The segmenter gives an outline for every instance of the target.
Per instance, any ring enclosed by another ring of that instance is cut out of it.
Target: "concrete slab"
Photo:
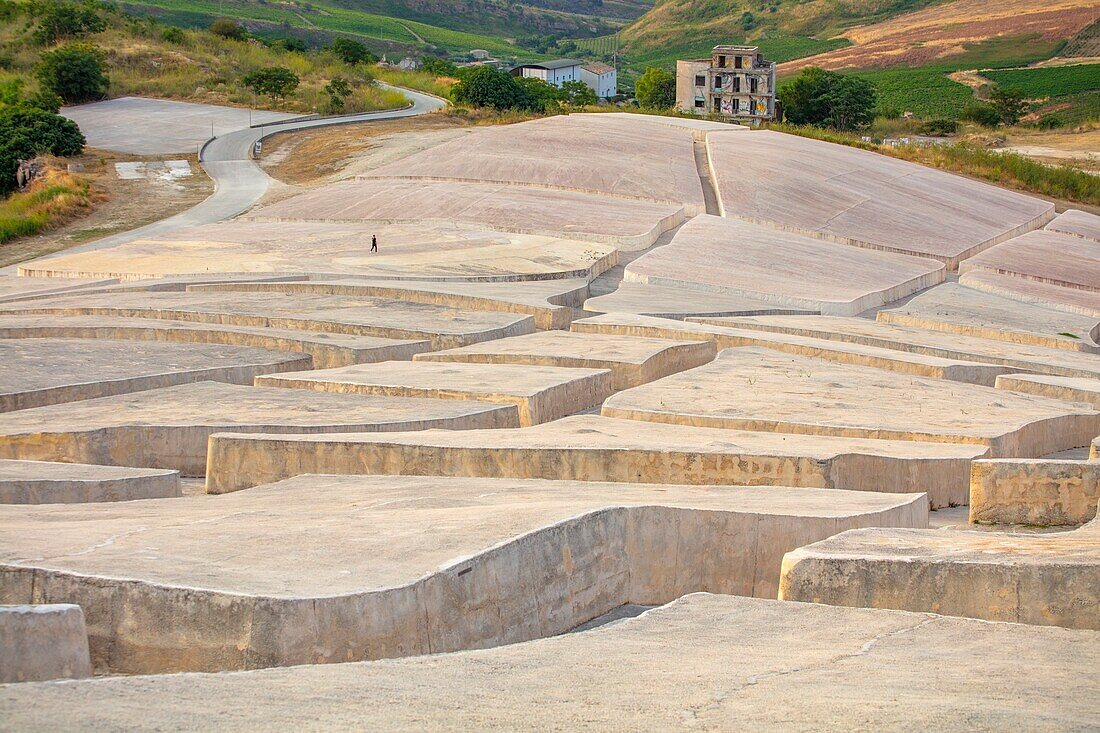
[[[714,342],[719,350],[745,346],[758,346],[782,352],[812,357],[840,363],[867,366],[902,373],[993,386],[997,377],[1010,368],[972,361],[914,354],[878,347],[832,341],[823,339],[722,326],[690,320],[686,322],[626,314],[614,313],[575,321],[571,328],[578,333],[616,334],[643,337],[681,339],[706,339]]]
[[[1100,522],[1096,521],[1074,531],[1034,535],[953,530],[906,530],[874,529],[850,531],[788,553],[783,562],[780,598],[787,600],[811,600],[815,603],[925,611],[989,620],[1084,629],[1100,629]]]
[[[1100,217],[1080,210],[1070,209],[1055,217],[1045,228],[1049,230],[1072,235],[1095,241],[1100,243]]]
[[[13,504],[86,503],[181,496],[178,471],[95,465],[19,460],[0,460],[0,503]]]
[[[272,669],[238,674],[200,674],[88,680],[63,684],[27,684],[0,688],[0,709],[14,728],[26,729],[95,727],[106,730],[160,730],[189,727],[218,728],[228,720],[248,730],[281,731],[292,729],[353,727],[368,719],[375,730],[465,730],[512,731],[525,728],[609,731],[680,728],[841,731],[914,729],[966,733],[976,730],[1086,730],[1094,726],[1097,685],[1092,671],[1100,664],[1097,632],[982,622],[934,615],[694,594],[640,616],[586,632],[486,650],[389,661]],[[931,659],[950,674],[928,674]]]
[[[877,313],[877,320],[999,340],[1094,353],[1100,353],[1100,319],[1025,303],[973,289],[954,283],[946,283],[919,294],[902,305]]]
[[[65,296],[0,306],[0,315],[108,316],[322,332],[406,340],[429,340],[434,348],[447,348],[534,332],[533,318],[517,314],[461,310],[437,305],[368,297],[271,292],[212,292],[140,292]]]
[[[453,282],[414,280],[404,281],[357,279],[344,279],[289,283],[242,283],[192,286],[191,291],[248,292],[274,292],[375,297],[432,304],[468,310],[486,310],[526,314],[534,317],[538,329],[567,329],[576,309],[583,304],[588,292],[588,281],[584,279],[564,279],[506,282]]]
[[[415,355],[415,361],[440,361],[491,364],[516,364],[598,369],[609,369],[612,374],[612,389],[620,390],[639,385],[667,375],[704,364],[712,359],[716,352],[714,344],[706,341],[681,341],[598,334],[582,334],[559,331],[547,331],[458,348]]]
[[[79,606],[68,604],[46,604],[42,605],[0,605],[0,683],[7,683],[90,677],[92,673],[87,636],[82,612]]]
[[[604,416],[699,426],[839,436],[989,445],[992,457],[1033,457],[1086,444],[1100,431],[1100,413],[1079,404],[1013,393],[970,384],[896,374],[892,372],[779,353],[758,347],[722,350],[714,362],[611,396],[601,409]]]
[[[431,349],[431,342],[427,340],[403,340],[302,330],[223,325],[152,319],[103,316],[76,316],[43,315],[39,316],[0,316],[0,339],[34,338],[95,339],[117,341],[149,341],[232,345],[309,355],[313,368],[329,368],[355,364],[398,359],[411,359],[413,355]]]
[[[583,306],[585,312],[597,314],[608,313],[627,313],[677,319],[682,319],[688,316],[714,316],[796,314],[817,314],[817,311],[784,307],[755,298],[712,292],[706,292],[675,286],[623,281],[614,292],[586,299]]]
[[[1100,499],[1100,462],[1068,460],[1034,460],[1002,459],[975,461],[972,466],[969,521],[973,523],[1043,526],[1080,525],[1093,519],[1097,512],[1097,503]]]
[[[704,215],[696,217],[679,229],[670,243],[646,253],[626,266],[624,280],[747,297],[794,309],[809,310],[834,315],[853,315],[898,299],[943,281],[945,265],[935,260],[844,245],[749,222]]]
[[[573,191],[540,189],[527,186],[433,181],[401,181],[370,179],[350,179],[317,188],[251,212],[245,217],[252,221],[361,223],[365,224],[407,222],[466,222],[498,231],[566,238],[610,244],[629,250],[643,249],[654,243],[661,234],[685,221],[684,206],[630,200]]]
[[[333,393],[478,401],[516,406],[520,426],[531,426],[597,407],[612,393],[612,378],[610,370],[584,369],[505,364],[484,364],[426,361],[389,361],[379,363],[322,370],[286,373],[282,378],[257,378],[255,386],[294,388]]]
[[[1090,291],[1075,289],[996,273],[991,271],[977,269],[968,271],[960,276],[959,282],[967,287],[988,292],[1022,302],[1031,303],[1058,310],[1094,317],[1100,317],[1100,294]]]
[[[347,276],[404,279],[495,280],[583,277],[594,276],[615,264],[617,251],[613,245],[557,237],[501,232],[460,222],[406,222],[374,224],[255,222],[237,219],[172,231],[154,239],[139,239],[110,248],[56,256],[19,266],[19,274],[46,277],[105,276],[130,279],[211,274],[253,276],[276,273],[331,277]],[[378,235],[379,252],[369,252],[371,235]]]
[[[668,126],[690,130],[698,134],[713,131],[749,131],[749,127],[727,122],[714,121],[685,117],[672,117],[664,115],[655,115],[640,113],[610,112],[599,112],[600,117],[609,119]],[[573,115],[585,119],[582,115]]]
[[[82,279],[62,280],[46,278],[36,278],[9,276],[2,276],[0,280],[0,302],[44,295],[49,295],[95,288],[117,283],[117,279]]]
[[[0,506],[0,598],[10,602],[34,594],[46,600],[68,598],[85,608],[94,667],[121,673],[235,669],[405,656],[513,643],[559,633],[626,603],[659,604],[699,589],[766,597],[775,596],[782,553],[847,528],[874,526],[927,526],[925,496],[767,487],[695,487],[424,477],[336,477],[311,475],[228,495],[151,501],[80,508],[76,505],[26,507]]]
[[[311,363],[309,356],[236,346],[58,338],[0,339],[0,413],[210,380],[249,385],[258,374],[307,369]]]
[[[307,436],[217,434],[211,437],[206,488],[211,493],[234,491],[307,473],[358,475],[431,475],[496,478],[524,478],[668,484],[773,485],[828,488],[895,493],[926,492],[933,507],[967,503],[971,460],[987,454],[985,446],[923,443],[729,430],[612,419],[596,415],[579,415],[521,430],[422,431],[415,433],[315,435]]]
[[[1028,372],[1058,376],[1100,378],[1100,362],[1095,355],[1026,344],[1019,344],[882,322],[859,318],[787,316],[772,316],[699,319],[715,325],[796,335],[871,346],[950,359],[961,359],[1005,366]]]
[[[1002,389],[1064,400],[1089,404],[1100,410],[1100,379],[1057,377],[1042,375],[1015,374],[998,377],[995,386]]]
[[[1049,230],[1037,230],[1022,235],[966,259],[959,266],[960,274],[979,269],[1038,282],[1100,293],[1100,242]]]
[[[326,394],[300,390],[248,387],[210,382],[193,384],[11,412],[0,418],[0,458],[10,458],[173,469],[185,476],[201,476],[205,473],[208,437],[215,432],[339,432],[416,430],[427,428],[518,427],[518,417],[513,406],[457,401]]]
[[[77,123],[91,147],[118,152],[148,155],[185,152],[196,153],[202,144],[211,137],[258,124],[290,119],[300,115],[259,110],[136,97],[122,97],[94,103],[62,108],[61,114]]]
[[[685,206],[689,216],[706,211],[702,186],[693,156],[693,130],[595,114],[554,116],[516,124],[489,126],[376,169],[365,177],[377,178],[505,183],[593,193]]]
[[[1054,216],[1054,206],[1041,200],[976,181],[868,151],[772,131],[753,131],[748,134],[712,132],[706,136],[710,163],[724,216],[771,224],[804,233],[812,233],[848,244],[935,258],[954,270],[961,260],[1006,239],[1042,226]],[[751,175],[745,175],[745,161],[751,161]]]

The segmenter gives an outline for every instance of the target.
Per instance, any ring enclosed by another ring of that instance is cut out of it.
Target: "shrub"
[[[213,34],[229,40],[235,40],[240,41],[245,39],[246,35],[246,29],[242,25],[231,19],[225,18],[219,18],[211,23],[209,30]]]
[[[35,41],[45,45],[53,44],[63,40],[101,32],[106,29],[106,22],[97,11],[97,6],[91,2],[76,4],[54,0],[49,0],[37,6],[38,26],[34,34]]]
[[[333,42],[330,48],[335,55],[347,64],[371,63],[375,63],[379,60],[375,55],[371,53],[363,43],[355,40],[343,37],[338,37]]]
[[[569,81],[563,83],[561,89],[566,99],[570,104],[579,106],[592,105],[597,104],[598,100],[595,93],[588,85],[581,81]]]
[[[515,79],[517,84],[523,89],[525,97],[518,107],[537,112],[553,112],[559,109],[559,104],[567,99],[567,95],[565,91],[538,78],[530,77],[520,77]]]
[[[35,73],[42,87],[61,98],[65,103],[79,103],[99,99],[106,94],[109,84],[102,50],[92,44],[85,42],[73,42],[42,54],[39,62],[35,68]]]
[[[919,134],[934,136],[942,136],[954,134],[958,131],[958,121],[950,119],[933,119],[922,123],[919,129]]]
[[[344,111],[346,98],[351,95],[352,91],[350,85],[347,80],[340,77],[335,77],[328,82],[322,89],[325,94],[329,95],[329,100],[325,111],[331,114],[337,114]]]
[[[499,110],[515,109],[528,107],[532,102],[530,96],[514,77],[508,73],[489,66],[475,66],[461,70],[458,74],[458,81],[452,89],[452,99],[457,103],[493,108]]]
[[[183,31],[181,28],[173,26],[168,26],[162,31],[161,36],[162,40],[169,43],[178,44],[183,44],[185,41],[185,36]]]
[[[27,107],[14,106],[0,109],[0,194],[8,194],[16,188],[16,173],[20,162],[45,154],[64,156],[78,155],[83,150],[85,139],[76,124],[72,121],[53,113]]]
[[[269,67],[251,73],[242,78],[242,83],[257,94],[271,97],[272,104],[277,104],[279,100],[286,97],[298,87],[300,80],[290,69],[283,67]]]
[[[654,109],[664,109],[672,107],[675,103],[676,82],[675,77],[671,72],[649,66],[635,84],[635,95],[641,106]]]
[[[990,91],[990,102],[999,115],[1002,122],[1007,125],[1015,125],[1026,110],[1028,105],[1019,92],[1010,89],[1006,89],[994,84]]]
[[[458,67],[453,63],[446,59],[434,56],[423,56],[421,59],[421,69],[427,73],[434,74],[435,76],[454,77],[458,71]]]
[[[973,102],[966,106],[959,115],[959,120],[972,122],[987,127],[995,127],[1001,123],[1002,119],[1001,114],[991,105],[985,103]]]

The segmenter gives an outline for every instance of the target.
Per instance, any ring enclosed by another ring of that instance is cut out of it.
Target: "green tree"
[[[83,149],[86,140],[74,122],[57,114],[24,106],[6,106],[0,109],[0,194],[6,195],[16,189],[16,174],[20,161],[31,159],[39,155],[48,154],[63,156],[78,155]]]
[[[642,107],[657,109],[671,108],[675,104],[676,84],[675,76],[671,72],[653,67],[649,67],[637,81],[635,87],[635,96]]]
[[[26,92],[24,80],[18,77],[14,77],[0,83],[0,108],[9,108],[14,107],[35,109],[57,114],[63,102],[57,95],[46,89],[40,89],[30,93]]]
[[[352,92],[349,82],[345,79],[341,77],[334,77],[321,89],[325,94],[329,95],[329,101],[326,111],[331,114],[338,114],[344,112],[346,98],[350,96]]]
[[[242,78],[242,83],[257,94],[270,97],[274,106],[280,99],[284,99],[298,87],[300,80],[290,69],[283,67],[268,67],[251,73]]]
[[[85,2],[78,4],[54,0],[47,0],[36,7],[38,26],[34,34],[35,40],[40,44],[51,45],[63,40],[101,32],[106,29],[106,21],[99,15],[97,5],[93,2]]]
[[[567,101],[571,104],[577,106],[593,105],[597,104],[598,100],[594,91],[586,84],[580,81],[568,81],[563,83],[562,90]]]
[[[962,111],[959,115],[960,120],[972,122],[987,127],[995,127],[1002,122],[1001,113],[994,107],[991,104],[978,102],[970,102]]]
[[[104,53],[97,47],[87,42],[71,42],[41,55],[39,63],[35,66],[35,73],[42,88],[58,96],[66,103],[79,103],[103,98],[109,87],[109,82],[104,61]]]
[[[370,64],[376,63],[379,59],[362,43],[355,40],[343,37],[336,37],[329,49],[339,58],[346,63],[353,65],[361,63]]]
[[[783,106],[785,117],[790,123],[832,127],[839,130],[851,130],[865,126],[873,120],[877,96],[873,84],[860,77],[841,74],[816,67],[806,67],[794,80],[779,90],[778,97]]]
[[[1011,89],[1006,89],[994,84],[990,89],[989,96],[991,104],[1000,116],[1000,121],[1007,126],[1016,124],[1027,110],[1028,104],[1023,98],[1021,94]]]
[[[455,77],[458,71],[458,67],[453,63],[446,59],[434,56],[427,55],[421,57],[421,69],[427,73],[433,74],[438,77]]]
[[[538,78],[532,77],[519,77],[514,79],[524,93],[524,98],[518,106],[537,112],[552,112],[559,109],[560,103],[566,100],[566,93],[561,89]]]
[[[240,41],[244,40],[246,36],[246,29],[242,25],[231,19],[225,18],[220,18],[213,21],[209,27],[211,33],[226,39]]]
[[[530,101],[529,96],[515,78],[508,73],[483,64],[483,66],[468,67],[459,71],[457,83],[452,87],[451,94],[453,102],[502,110],[528,107]]]

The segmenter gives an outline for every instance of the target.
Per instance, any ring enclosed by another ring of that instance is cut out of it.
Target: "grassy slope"
[[[239,80],[251,71],[272,66],[287,66],[301,78],[300,86],[281,108],[293,111],[310,112],[323,109],[327,97],[321,89],[333,77],[342,77],[352,82],[353,94],[346,100],[345,111],[354,112],[393,108],[405,104],[404,95],[368,84],[368,74],[374,73],[386,80],[438,94],[446,91],[446,85],[424,73],[399,73],[346,65],[327,52],[293,53],[252,42],[228,41],[201,30],[185,31],[183,43],[168,43],[161,38],[164,26],[145,19],[130,18],[119,13],[106,13],[108,29],[87,39],[106,50],[109,76],[111,80],[110,96],[140,95],[245,106],[262,103]],[[33,67],[43,49],[32,42],[33,22],[27,20],[0,25],[0,55],[6,62],[0,78],[14,76],[32,80]]]

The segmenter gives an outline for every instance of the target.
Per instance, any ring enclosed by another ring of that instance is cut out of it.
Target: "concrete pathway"
[[[409,117],[437,110],[445,106],[446,102],[436,97],[402,88],[402,92],[412,101],[411,106],[401,109],[341,116],[294,120],[238,130],[211,139],[204,147],[200,155],[202,167],[217,185],[214,194],[192,208],[158,222],[100,239],[50,256],[103,249],[139,239],[162,235],[181,228],[211,223],[235,216],[253,206],[266,192],[273,180],[252,160],[250,152],[256,142],[275,133],[348,123]],[[0,274],[15,274],[15,266],[0,269]]]

